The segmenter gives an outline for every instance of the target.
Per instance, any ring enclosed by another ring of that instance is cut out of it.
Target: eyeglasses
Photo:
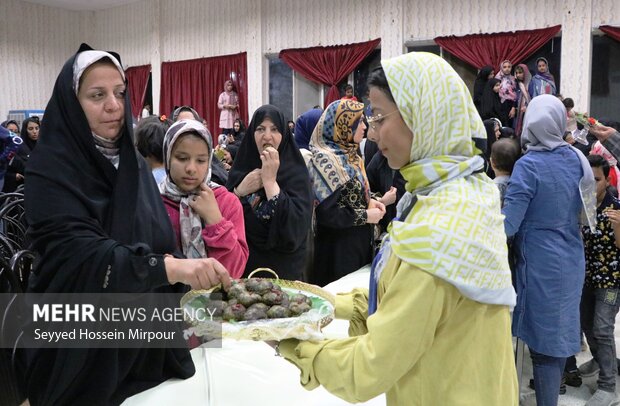
[[[376,131],[377,129],[385,118],[395,113],[399,112],[399,110],[397,109],[393,111],[384,115],[380,114],[378,114],[375,116],[367,116],[367,121],[371,128]]]

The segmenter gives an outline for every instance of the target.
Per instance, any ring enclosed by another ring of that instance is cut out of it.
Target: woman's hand
[[[395,203],[396,199],[397,189],[393,186],[392,186],[389,191],[386,192],[379,200],[379,202],[383,204],[384,206],[388,206],[394,203]]]
[[[267,199],[270,199],[279,194],[280,190],[279,186],[276,181],[277,174],[280,164],[278,150],[272,147],[268,147],[262,151],[260,156],[262,163],[262,169],[261,176]]]
[[[234,190],[234,192],[238,197],[242,197],[253,193],[263,188],[263,182],[261,176],[262,169],[257,168],[247,174],[244,178]]]
[[[210,225],[219,223],[222,219],[222,215],[213,191],[211,188],[203,183],[200,186],[201,190],[197,195],[192,197],[189,201],[190,206],[206,223]]]
[[[589,133],[593,134],[598,140],[602,142],[606,140],[617,131],[614,128],[605,126],[600,124],[596,124],[598,125],[591,126],[589,130]]]
[[[367,215],[367,223],[372,224],[376,224],[382,219],[385,214],[385,205],[382,203],[374,199],[370,199],[369,205],[367,211],[366,209]]]
[[[279,158],[279,153],[274,147],[268,147],[260,153],[260,157],[262,162],[262,169],[261,176],[263,184],[264,185],[275,183],[280,163]]]
[[[168,255],[164,260],[169,283],[174,284],[179,282],[188,285],[193,289],[208,289],[221,283],[226,290],[230,287],[231,281],[229,273],[220,262],[213,258],[183,259],[178,259]]]

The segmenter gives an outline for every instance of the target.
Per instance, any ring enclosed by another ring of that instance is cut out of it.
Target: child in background
[[[167,176],[159,186],[166,209],[177,237],[177,244],[187,258],[202,258],[211,257],[217,259],[228,271],[232,278],[240,278],[245,268],[249,253],[246,240],[242,206],[236,196],[223,187],[211,181],[210,163],[213,158],[212,136],[200,122],[191,119],[178,121],[172,125],[165,135],[163,147],[163,157]]]
[[[575,113],[573,110],[574,106],[574,102],[572,98],[566,98],[562,100],[562,102],[566,108],[567,112],[567,124],[565,132],[571,134],[577,130],[577,122],[575,117]]]
[[[491,150],[490,163],[495,174],[494,182],[500,192],[501,206],[503,207],[505,194],[512,171],[516,162],[519,158],[521,154],[521,150],[519,145],[514,139],[506,138],[502,138],[493,143]]]
[[[353,86],[349,84],[348,83],[345,87],[345,95],[341,98],[343,99],[357,101],[359,100],[353,95]]]
[[[609,171],[609,164],[601,155],[591,155],[587,157],[592,168],[596,183],[597,209],[597,224],[594,233],[587,227],[583,227],[582,231],[584,243],[586,264],[586,276],[581,301],[581,325],[594,358],[579,368],[582,376],[593,376],[599,367],[598,388],[586,405],[611,405],[618,400],[615,391],[617,366],[614,333],[615,319],[620,307],[620,299],[617,295],[620,291],[620,202],[607,191]]]

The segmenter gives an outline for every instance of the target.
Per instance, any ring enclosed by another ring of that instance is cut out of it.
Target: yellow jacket
[[[358,289],[348,294],[337,296],[336,317],[350,319],[349,338],[316,342],[283,341],[279,346],[281,354],[301,369],[301,383],[308,391],[322,385],[331,393],[350,402],[362,402],[386,392],[387,405],[452,406],[456,405],[489,406],[518,406],[518,391],[510,325],[510,314],[508,306],[482,304],[466,298],[452,285],[404,262],[392,254],[385,267],[378,286],[379,305],[376,313],[367,319],[368,293],[366,289]]]

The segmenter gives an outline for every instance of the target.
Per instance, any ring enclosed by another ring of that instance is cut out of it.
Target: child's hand
[[[617,228],[620,224],[620,210],[609,209],[605,209],[603,212],[609,220],[612,225],[612,227]]]
[[[222,217],[219,207],[215,198],[213,190],[208,186],[204,184],[201,184],[201,190],[197,195],[192,197],[189,202],[190,207],[208,224],[216,224],[221,221]]]

